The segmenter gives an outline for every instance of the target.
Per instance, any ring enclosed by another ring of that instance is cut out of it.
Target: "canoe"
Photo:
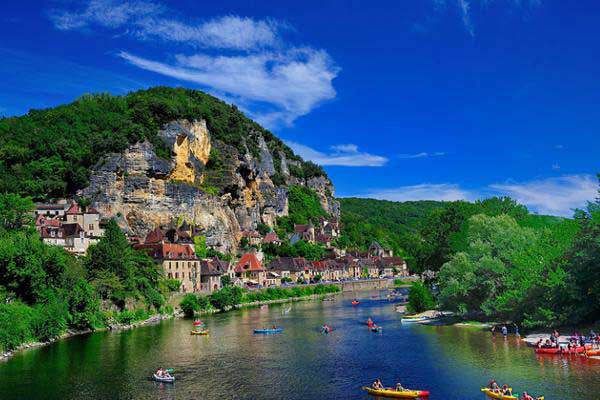
[[[254,329],[254,333],[257,334],[266,334],[277,333],[281,333],[283,330],[283,328],[276,328],[274,329]]]
[[[380,326],[373,326],[368,328],[373,332],[381,332],[383,328]]]
[[[375,389],[368,387],[363,387],[363,390],[367,391],[369,395],[378,397],[393,398],[421,398],[429,396],[429,392],[420,390],[412,390],[398,391],[391,389]]]
[[[600,351],[599,349],[596,349],[592,350],[587,350],[586,353],[587,356],[596,356],[600,355]]]
[[[357,305],[361,303],[358,301],[352,301],[351,304],[353,305]]]
[[[414,317],[408,316],[410,317],[402,317],[401,320],[402,323],[415,323],[429,320],[429,318],[427,317]]]
[[[209,333],[209,331],[208,330],[196,331],[193,330],[189,333],[192,335],[208,335]]]
[[[534,350],[536,354],[575,354],[582,353],[585,351],[585,347],[581,346],[580,347],[572,348],[569,350],[565,348],[535,348],[535,350]]]
[[[161,377],[154,373],[153,375],[153,379],[158,382],[169,383],[174,383],[175,379],[175,377],[174,376],[168,377]]]
[[[486,396],[493,399],[512,400],[518,400],[518,396],[508,396],[493,392],[491,389],[487,388],[482,388],[481,391],[484,392]]]

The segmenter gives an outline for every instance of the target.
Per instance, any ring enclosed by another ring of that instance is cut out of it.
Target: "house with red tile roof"
[[[275,232],[268,232],[263,239],[263,244],[267,244],[271,243],[277,245],[281,245],[282,241],[279,238]]]
[[[146,251],[155,261],[162,266],[165,276],[171,279],[175,279],[180,281],[180,292],[187,293],[200,291],[201,275],[200,261],[195,254],[194,247],[189,244],[184,244],[170,243],[163,240],[159,242],[136,244],[132,247],[137,250]]]
[[[255,253],[245,253],[237,263],[234,272],[235,270],[236,277],[241,279],[244,284],[248,286],[267,286],[267,278],[266,269],[265,269]]]

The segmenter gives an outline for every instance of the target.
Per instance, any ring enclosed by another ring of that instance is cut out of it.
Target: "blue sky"
[[[12,2],[4,5],[0,23],[0,115],[20,115],[32,108],[43,108],[71,101],[84,93],[105,91],[117,94],[156,85],[183,86],[202,89],[238,106],[278,135],[300,154],[325,166],[340,196],[358,196],[400,200],[429,199],[447,200],[480,198],[492,195],[511,195],[534,211],[566,216],[596,196],[595,172],[599,172],[600,134],[600,4],[594,0],[572,2],[540,0],[414,0],[374,2],[354,1],[170,1],[148,0],[75,2],[60,0],[51,2]]]

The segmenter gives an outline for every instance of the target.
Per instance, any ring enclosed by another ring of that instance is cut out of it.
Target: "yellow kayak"
[[[208,330],[204,330],[202,331],[191,331],[191,335],[208,335],[209,333],[209,331]]]
[[[510,396],[502,395],[498,393],[492,392],[491,389],[487,388],[482,388],[481,391],[485,393],[487,397],[494,399],[509,400],[519,400],[518,396]],[[542,397],[537,397],[536,400],[544,400],[544,399],[543,395]],[[512,392],[512,387],[511,390]]]
[[[413,390],[397,391],[393,389],[375,389],[368,387],[363,387],[363,390],[367,391],[369,395],[388,398],[416,398],[429,397],[429,391]]]

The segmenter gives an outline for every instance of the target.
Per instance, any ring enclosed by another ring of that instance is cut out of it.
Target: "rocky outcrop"
[[[273,155],[263,137],[257,132],[251,132],[258,145],[258,156],[253,156],[247,151],[243,155],[237,148],[212,138],[204,120],[194,121],[180,120],[166,124],[159,134],[171,149],[172,156],[169,161],[157,157],[153,145],[146,141],[132,145],[122,153],[109,155],[95,166],[90,177],[90,186],[79,192],[80,196],[88,197],[101,213],[107,216],[117,217],[119,224],[131,234],[143,237],[156,226],[168,226],[184,220],[207,237],[207,245],[223,252],[229,252],[236,249],[242,229],[255,229],[260,222],[274,227],[277,217],[288,214],[287,185],[276,186],[271,178],[277,173]],[[333,197],[333,185],[324,175],[304,181],[290,176],[289,165],[297,165],[297,161],[287,160],[280,151],[277,158],[281,161],[280,172],[286,179],[287,184],[307,185],[316,191],[324,208],[335,217],[339,217],[339,206]]]

